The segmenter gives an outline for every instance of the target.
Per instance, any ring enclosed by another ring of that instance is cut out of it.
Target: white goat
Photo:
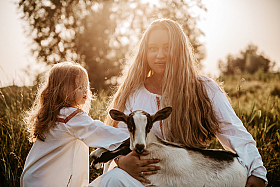
[[[189,148],[161,140],[155,135],[151,129],[154,122],[166,119],[170,114],[173,108],[167,107],[154,114],[149,114],[143,111],[135,111],[128,115],[116,110],[111,110],[110,115],[114,120],[126,122],[130,135],[130,149],[135,151],[140,155],[140,159],[150,159],[155,158],[160,160],[160,163],[154,164],[161,167],[157,174],[144,176],[152,183],[148,185],[170,187],[183,187],[187,186],[198,187],[243,187],[246,185],[247,175],[245,168],[241,165],[237,159],[237,155],[230,152],[218,150],[208,150]],[[144,150],[148,151],[149,155],[141,155]],[[100,156],[100,152],[99,154],[95,156]]]

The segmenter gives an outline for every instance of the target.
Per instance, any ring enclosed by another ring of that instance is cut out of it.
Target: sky
[[[32,84],[32,79],[35,75],[38,68],[38,66],[31,54],[28,45],[31,42],[27,38],[24,32],[23,26],[24,22],[20,19],[21,15],[13,2],[16,0],[0,0],[0,87],[6,86],[14,84],[22,86],[23,85],[28,85]],[[26,69],[28,65],[31,65],[32,67],[28,69],[28,74],[24,73],[23,70]]]
[[[200,27],[205,34],[203,39],[207,52],[207,56],[203,63],[205,72],[217,75],[219,74],[218,65],[218,59],[225,61],[228,54],[238,55],[241,50],[245,50],[248,45],[251,44],[258,46],[259,52],[262,53],[273,62],[277,62],[277,70],[280,66],[280,0],[205,0],[204,3],[208,10],[206,13],[202,14],[202,19],[200,23]]]
[[[276,68],[280,68],[280,0],[206,0],[202,1],[206,6],[207,12],[201,12],[201,19],[198,25],[206,35],[200,38],[206,47],[206,57],[202,62],[204,72],[211,75],[218,76],[219,72],[218,67],[218,59],[225,61],[227,54],[237,55],[250,44],[257,45],[260,53],[264,53],[271,61],[276,62]],[[45,66],[38,65],[30,52],[30,41],[24,32],[24,22],[20,19],[21,15],[14,4],[15,0],[0,0],[0,87],[7,86],[12,84],[21,85],[31,85],[35,74],[43,70]]]

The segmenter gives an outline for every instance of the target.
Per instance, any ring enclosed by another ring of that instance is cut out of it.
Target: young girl
[[[114,108],[129,113],[135,110],[143,110],[149,113],[154,113],[160,109],[167,106],[172,106],[173,110],[170,117],[162,122],[156,122],[153,126],[153,130],[158,137],[190,147],[201,148],[206,148],[207,142],[216,136],[225,149],[237,153],[242,164],[247,170],[248,176],[247,186],[257,186],[261,187],[265,186],[266,176],[266,170],[263,165],[262,160],[255,143],[252,137],[245,128],[240,120],[236,115],[222,89],[212,80],[198,73],[196,69],[196,62],[188,39],[179,24],[171,20],[165,19],[160,19],[153,22],[145,32],[140,42],[139,48],[131,60],[129,69],[117,91],[109,108]],[[104,174],[93,182],[92,185],[100,183],[103,186],[127,186],[144,186],[138,181],[148,183],[144,176],[156,173],[157,167],[151,171],[137,156],[134,151],[129,154],[118,158],[118,168],[112,170]],[[119,123],[107,117],[106,124],[124,129],[126,129],[126,125],[121,122]]]
[[[91,102],[91,95],[87,71],[81,65],[69,62],[55,64],[51,69],[49,73],[48,79],[39,92],[32,108],[29,112],[26,121],[30,135],[30,141],[34,143],[27,157],[22,175],[21,176],[20,185],[23,187],[35,186],[42,187],[46,186],[50,187],[67,186],[79,187],[88,185],[89,179],[89,147],[103,147],[109,150],[113,150],[129,137],[127,134],[116,128],[105,125],[101,121],[93,120],[87,115]]]

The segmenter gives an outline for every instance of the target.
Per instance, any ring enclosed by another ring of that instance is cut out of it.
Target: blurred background
[[[30,0],[26,1],[2,0],[0,4],[0,87],[14,84],[19,85],[32,85],[36,76],[47,68],[45,66],[65,60],[74,60],[83,63],[90,73],[92,85],[96,89],[105,88],[111,84],[115,84],[116,78],[122,68],[126,58],[131,54],[131,50],[137,43],[143,31],[152,20],[164,17],[173,19],[181,23],[191,40],[204,73],[215,76],[225,73],[240,71],[254,72],[261,67],[266,71],[278,71],[280,66],[280,1],[276,0],[235,0],[175,1],[168,0],[162,1],[153,0],[131,1],[120,0],[92,1],[88,0],[78,1],[62,1],[46,0],[42,1]],[[248,62],[253,58],[258,59],[260,62]]]
[[[89,114],[93,119],[103,120],[107,114],[106,110],[112,86],[116,85],[126,64],[126,59],[130,57],[143,32],[154,19],[161,18],[170,18],[180,23],[193,46],[201,71],[219,81],[231,100],[232,107],[247,129],[254,138],[268,173],[269,186],[280,186],[280,83],[280,0],[274,0],[108,0],[0,0],[0,186],[19,186],[19,180],[26,157],[32,145],[28,140],[24,119],[25,112],[32,106],[41,77],[52,65],[61,61],[71,60],[79,62],[88,70],[92,89],[96,96],[92,103],[92,107]],[[217,139],[208,143],[208,148],[222,148]],[[101,174],[101,170],[97,171],[90,169],[90,179],[92,180]]]

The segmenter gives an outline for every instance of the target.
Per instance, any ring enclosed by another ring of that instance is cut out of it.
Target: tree
[[[198,62],[205,57],[204,46],[198,40],[199,36],[203,34],[201,30],[197,28],[197,21],[200,17],[191,14],[191,10],[195,8],[206,10],[200,0],[185,1],[181,0],[171,0],[147,2],[134,0],[107,0],[103,1],[99,0],[43,0],[21,0],[18,4],[20,9],[24,14],[23,18],[28,24],[27,31],[32,41],[32,50],[39,63],[43,62],[47,64],[52,64],[67,60],[73,60],[78,62],[85,66],[89,73],[91,85],[95,89],[100,90],[112,85],[116,84],[116,79],[123,68],[124,60],[129,54],[128,52],[134,47],[139,40],[143,31],[153,19],[165,17],[173,19],[181,23],[193,46]]]
[[[258,51],[258,47],[252,44],[249,44],[245,50],[240,52],[240,54],[236,56],[236,57],[230,54],[226,57],[226,63],[221,60],[218,61],[218,66],[222,74],[228,75],[237,73],[246,72],[250,74],[252,74],[256,72],[260,69],[261,69],[265,72],[266,72],[270,71],[273,67],[275,63],[272,63],[268,58],[264,57],[264,54],[259,54]]]

